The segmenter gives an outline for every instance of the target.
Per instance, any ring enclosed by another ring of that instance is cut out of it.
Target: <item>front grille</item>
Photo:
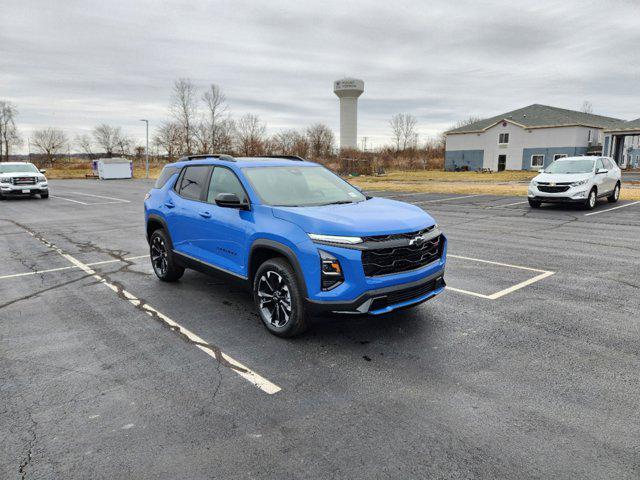
[[[12,180],[13,185],[35,185],[36,183],[36,178],[34,177],[13,177]]]
[[[377,276],[398,273],[413,270],[429,264],[441,257],[442,243],[442,236],[440,235],[431,239],[409,245],[387,248],[363,250],[362,255],[362,260],[365,276]]]
[[[409,240],[417,236],[423,235],[431,231],[436,227],[434,225],[418,231],[406,233],[384,235],[370,236],[366,236],[362,238],[364,242],[383,242],[391,240],[405,239]]]
[[[551,193],[559,193],[566,192],[571,187],[567,185],[547,186],[549,185],[538,185],[538,190],[542,192]]]
[[[370,312],[381,309],[391,305],[395,305],[404,302],[421,297],[444,285],[444,280],[442,278],[417,286],[392,292],[384,296],[375,298],[369,308]]]

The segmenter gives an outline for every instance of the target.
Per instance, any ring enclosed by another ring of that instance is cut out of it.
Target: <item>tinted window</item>
[[[212,175],[208,192],[207,201],[214,204],[216,196],[221,193],[231,193],[236,195],[243,202],[247,201],[245,193],[241,184],[235,174],[229,169],[222,167],[215,167]]]
[[[178,192],[180,195],[186,198],[196,200],[201,200],[210,171],[210,166],[191,166],[186,168],[181,178],[180,185]]]
[[[179,169],[176,167],[164,167],[161,173],[154,186],[154,188],[162,188],[167,182]]]

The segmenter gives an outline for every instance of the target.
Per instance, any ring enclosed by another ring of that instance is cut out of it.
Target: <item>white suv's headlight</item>
[[[320,234],[308,234],[313,241],[325,243],[344,244],[349,245],[358,244],[363,242],[362,238],[358,237],[344,236],[322,235]]]
[[[46,182],[46,177],[43,175],[39,175],[37,178],[38,182]]]
[[[585,180],[582,180],[574,182],[571,183],[571,186],[578,186],[583,185],[587,183],[588,183],[588,179],[583,179]]]

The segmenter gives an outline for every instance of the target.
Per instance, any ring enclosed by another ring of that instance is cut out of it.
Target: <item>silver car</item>
[[[608,201],[614,203],[619,199],[621,184],[621,170],[610,157],[593,157],[583,156],[581,157],[567,157],[556,160],[543,170],[531,181],[528,191],[528,200],[531,208],[539,208],[542,203],[577,203],[583,205],[587,209],[593,209],[596,205],[598,198],[606,197]]]

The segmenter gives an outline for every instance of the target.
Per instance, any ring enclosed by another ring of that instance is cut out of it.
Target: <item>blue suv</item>
[[[321,165],[291,156],[236,158],[226,155],[199,155],[186,157],[165,166],[154,187],[145,198],[146,231],[153,268],[160,280],[170,282],[179,280],[187,267],[208,273],[222,272],[238,279],[251,288],[255,303],[266,328],[275,335],[286,337],[301,333],[308,326],[308,315],[329,312],[379,315],[401,308],[418,305],[443,291],[447,241],[430,215],[417,206],[388,199],[369,197]]]

